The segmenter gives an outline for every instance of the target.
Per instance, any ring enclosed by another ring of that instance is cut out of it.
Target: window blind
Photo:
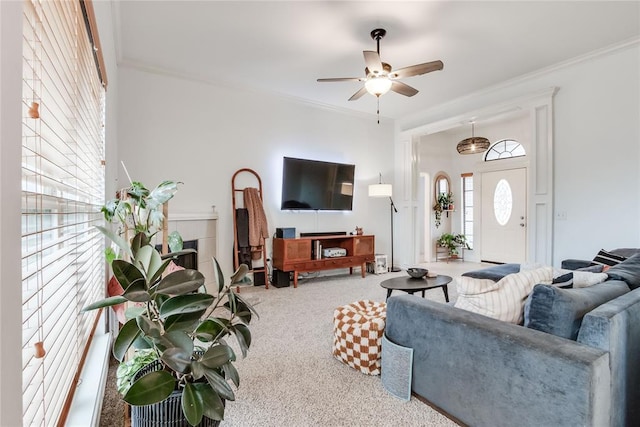
[[[23,27],[23,107],[22,190],[22,293],[23,426],[50,426],[60,423],[64,413],[65,402],[74,383],[97,313],[80,313],[83,306],[104,296],[105,273],[102,236],[93,226],[101,223],[100,207],[104,200],[104,106],[105,90],[96,66],[95,45],[88,29],[83,4],[77,0],[52,1],[26,0],[24,4]],[[35,349],[41,342],[46,354],[37,358]]]

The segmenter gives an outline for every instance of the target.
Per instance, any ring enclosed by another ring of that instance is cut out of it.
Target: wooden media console
[[[273,238],[273,266],[281,271],[294,273],[294,288],[298,286],[298,272],[306,272],[345,268],[349,268],[352,275],[354,267],[361,267],[361,277],[365,277],[367,262],[374,262],[375,255],[375,237],[371,235],[335,235],[333,236],[317,236],[286,239],[280,238]],[[346,250],[346,255],[334,257],[322,257],[322,249],[339,248]]]

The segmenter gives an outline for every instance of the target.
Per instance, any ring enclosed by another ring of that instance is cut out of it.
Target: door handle
[[[522,227],[525,227],[525,224],[523,223],[518,224]]]

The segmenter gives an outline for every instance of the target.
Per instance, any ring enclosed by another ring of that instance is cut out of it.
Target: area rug
[[[457,426],[454,422],[413,397],[407,403],[393,396],[384,389],[378,376],[368,376],[343,364],[332,355],[333,311],[337,306],[363,299],[385,301],[386,291],[379,286],[380,281],[398,275],[407,275],[403,272],[363,277],[358,274],[329,277],[317,277],[310,275],[300,280],[298,288],[243,288],[240,294],[253,302],[260,316],[251,326],[253,341],[247,358],[238,361],[237,366],[241,380],[235,402],[228,402],[223,426],[433,426]],[[426,293],[426,298],[444,302],[444,297],[439,288]]]

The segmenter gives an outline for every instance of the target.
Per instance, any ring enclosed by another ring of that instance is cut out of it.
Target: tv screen
[[[282,187],[281,210],[352,210],[355,165],[285,157],[283,157],[283,176]]]

